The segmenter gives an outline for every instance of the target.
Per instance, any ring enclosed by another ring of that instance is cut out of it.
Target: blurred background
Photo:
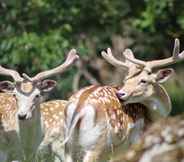
[[[82,61],[62,75],[53,79],[58,79],[58,86],[51,96],[51,98],[61,98],[65,99],[78,89],[86,85],[95,84],[101,84],[120,85],[122,82],[122,74],[121,70],[113,67],[105,62],[101,57],[100,52],[110,46],[117,58],[121,59],[122,51],[126,48],[131,48],[137,58],[148,60],[165,58],[171,56],[173,46],[175,37],[179,38],[181,42],[181,49],[184,49],[184,1],[180,0],[162,0],[158,1],[152,0],[83,0],[31,0],[27,1],[23,0],[0,0],[0,64],[6,67],[13,68],[19,71],[20,73],[25,72],[31,76],[35,75],[36,73],[56,66],[62,63],[68,51],[72,48],[76,48],[82,59]],[[178,114],[184,111],[184,71],[184,62],[179,64],[170,66],[176,70],[175,76],[168,82],[164,85],[172,99],[173,107],[172,115]],[[8,79],[1,76],[1,80]]]

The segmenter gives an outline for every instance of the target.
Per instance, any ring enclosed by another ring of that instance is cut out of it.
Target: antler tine
[[[136,57],[130,57],[131,54],[132,56],[132,50],[130,49],[125,49],[125,52],[124,50],[123,54],[126,60],[127,59],[129,61],[142,67],[145,67],[146,66],[146,62],[135,58]]]
[[[30,78],[26,73],[23,73],[22,76],[25,80],[27,80],[31,82],[32,80],[31,76]]]
[[[184,51],[180,52],[179,53],[180,44],[179,39],[175,39],[175,41],[173,51],[173,55],[171,57],[164,59],[152,61],[148,61],[147,64],[149,67],[153,69],[154,68],[158,68],[170,65],[178,62],[184,60]]]
[[[75,53],[77,53],[75,49],[71,49],[73,50],[70,50],[66,59],[65,62],[57,67],[50,70],[44,71],[39,73],[35,76],[31,78],[32,80],[33,81],[42,80],[49,77],[53,76],[57,74],[61,74],[63,72],[74,63],[74,61],[78,59],[80,57]]]
[[[8,76],[11,76],[14,80],[16,82],[22,81],[23,79],[17,71],[10,69],[5,68],[1,66],[0,67],[0,74]]]
[[[114,66],[118,67],[118,66],[122,67],[127,70],[128,69],[130,68],[124,63],[118,60],[114,57],[110,48],[109,49],[108,47],[107,52],[103,51],[101,53],[102,57],[108,62]]]
[[[179,39],[175,39],[175,41],[173,51],[173,55],[170,57],[165,59],[149,61],[144,61],[134,58],[128,57],[128,56],[124,54],[125,58],[129,61],[140,66],[141,67],[148,70],[148,71],[152,71],[152,69],[157,68],[158,68],[170,65],[180,61],[184,60],[184,51],[180,52],[182,53],[179,52],[180,44]],[[130,51],[128,51],[123,52],[126,53]]]
[[[176,38],[175,41],[173,51],[173,58],[177,59],[176,58],[178,57],[180,49],[180,43],[179,39]]]

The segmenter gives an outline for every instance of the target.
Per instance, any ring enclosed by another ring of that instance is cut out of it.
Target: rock
[[[135,144],[130,147],[127,152],[122,152],[122,154],[115,157],[113,161],[111,162],[184,162],[184,114],[181,115],[173,117],[169,117],[165,119],[163,119],[155,123],[149,128],[145,132],[140,140]]]

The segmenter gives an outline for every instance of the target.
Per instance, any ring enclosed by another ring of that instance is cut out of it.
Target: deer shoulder
[[[64,114],[65,108],[67,104],[67,101],[65,100],[52,100],[50,101],[49,101],[42,103],[40,109],[41,107],[41,113],[43,120],[45,131],[45,142],[53,142],[51,141],[55,138],[62,137],[64,138],[63,132],[64,126]],[[47,141],[48,140],[50,141]]]
[[[66,122],[65,135],[66,147],[70,147],[68,145],[72,140],[83,148],[84,150],[88,148],[90,151],[85,155],[83,155],[84,161],[88,158],[87,154],[91,151],[95,150],[95,155],[91,158],[93,159],[96,155],[96,159],[104,150],[111,152],[114,147],[114,151],[118,145],[122,144],[124,140],[132,136],[129,141],[132,142],[137,134],[144,126],[144,119],[146,119],[146,109],[144,105],[138,104],[131,104],[126,106],[121,103],[116,94],[117,89],[113,87],[109,86],[90,86],[85,88],[84,88],[73,95],[69,100],[65,113],[65,124]],[[78,157],[83,156],[79,153],[74,159],[78,156]],[[71,149],[75,149],[72,145]],[[76,148],[75,153],[76,150],[80,151]],[[136,131],[132,130],[136,129]]]

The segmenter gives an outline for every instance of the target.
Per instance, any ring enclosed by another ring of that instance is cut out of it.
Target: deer
[[[67,101],[63,100],[56,100],[50,101],[43,103],[45,96],[54,89],[56,85],[56,81],[47,79],[52,76],[57,75],[62,73],[70,67],[79,57],[76,53],[76,49],[71,49],[64,63],[55,68],[38,73],[34,77],[30,77],[23,72],[22,77],[17,71],[0,66],[0,75],[4,75],[12,77],[15,82],[5,81],[0,81],[0,90],[4,92],[0,94],[1,101],[2,105],[0,115],[1,113],[1,133],[0,152],[3,156],[2,157],[0,153],[0,158],[4,160],[2,161],[19,160],[28,162],[32,162],[36,160],[36,154],[39,148],[43,148],[51,145],[56,154],[58,149],[62,150],[59,145],[63,139],[63,115],[65,107],[66,107]],[[8,155],[9,156],[14,155],[12,154],[16,154],[18,159],[9,159]],[[63,158],[62,157],[61,153],[58,154],[59,158]],[[5,149],[5,146],[9,146],[9,147]],[[11,153],[11,150],[16,151]],[[13,137],[12,132],[14,135]]]
[[[130,68],[129,73],[131,73],[126,77],[124,81],[124,85],[117,90],[117,95],[119,99],[123,101],[124,104],[135,103],[141,103],[145,105],[147,107],[149,107],[149,109],[152,114],[152,118],[154,118],[157,120],[158,117],[166,116],[170,113],[171,109],[171,102],[169,97],[165,89],[161,84],[162,83],[169,79],[174,73],[174,69],[170,68],[168,68],[157,70],[158,69],[166,66],[171,65],[184,60],[184,51],[180,52],[180,44],[179,39],[175,39],[174,47],[173,49],[173,53],[171,57],[165,59],[149,61],[143,61],[135,58],[132,51],[128,48],[125,56],[128,61],[131,62],[131,66],[126,68]],[[132,69],[131,68],[134,68],[138,70],[135,70],[131,71]]]
[[[157,73],[153,73],[153,68],[160,68],[184,59],[184,52],[179,53],[179,40],[176,39],[172,57],[166,59],[147,62],[135,59],[133,53],[130,49],[126,49],[123,53],[123,62],[114,57],[110,48],[106,51],[102,51],[102,55],[105,60],[114,66],[121,67],[125,75],[123,86],[118,87],[110,86],[99,86],[93,85],[82,89],[73,94],[69,99],[65,112],[65,128],[64,126],[65,139],[63,143],[65,146],[65,162],[73,162],[77,161],[90,162],[108,160],[110,155],[114,155],[119,152],[122,152],[122,147],[126,148],[137,140],[149,124],[160,118],[165,117],[170,113],[172,107],[170,98],[165,89],[159,84],[166,81],[173,75],[173,69],[160,69]],[[136,87],[140,85],[140,89]]]
[[[63,130],[64,109],[65,109],[67,102],[66,100],[52,100],[40,104],[40,109],[44,127],[44,136],[42,141],[38,149],[38,151],[36,159],[42,159],[40,160],[47,159],[48,157],[52,157],[48,159],[56,159],[53,161],[61,161],[62,158],[63,160],[63,146],[58,143],[62,142],[64,137]],[[12,94],[6,93],[0,93],[1,107],[0,105],[1,123],[1,136],[0,150],[3,150],[2,155],[0,155],[0,161],[4,162],[8,161],[8,162],[13,159],[22,159],[20,158],[29,159],[26,157],[20,156],[22,152],[23,155],[22,149],[20,143],[21,142],[17,135],[17,120],[16,116],[17,110],[17,106],[16,102],[15,97],[12,96]],[[31,135],[30,138],[32,138]],[[11,147],[11,152],[10,150]]]

